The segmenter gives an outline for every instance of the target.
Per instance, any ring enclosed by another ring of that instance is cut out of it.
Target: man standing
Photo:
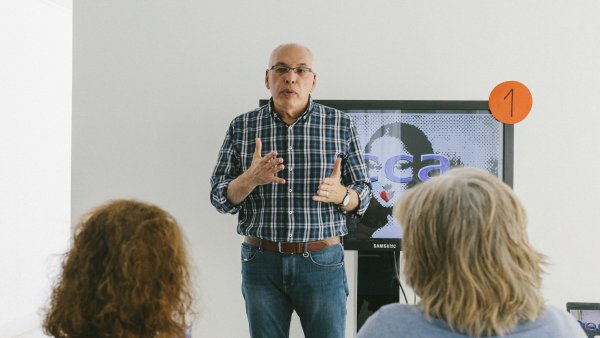
[[[351,119],[338,110],[324,106],[312,101],[310,94],[316,85],[316,75],[312,68],[312,54],[306,47],[296,44],[286,44],[278,47],[272,52],[264,83],[272,95],[269,104],[235,118],[231,123],[218,156],[218,160],[211,178],[211,203],[222,213],[238,213],[238,233],[245,236],[242,246],[242,288],[252,338],[288,337],[292,311],[297,312],[306,337],[344,338],[346,310],[347,282],[343,262],[344,252],[339,238],[347,233],[345,214],[361,216],[368,206],[370,187],[356,132]]]

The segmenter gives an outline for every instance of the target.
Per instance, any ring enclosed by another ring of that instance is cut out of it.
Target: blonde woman
[[[566,312],[544,304],[540,290],[544,257],[529,244],[526,229],[526,216],[524,208],[511,189],[497,178],[482,170],[469,168],[457,168],[408,190],[395,206],[393,213],[403,228],[404,276],[420,298],[418,306],[393,304],[383,307],[368,319],[358,334],[358,338],[375,337],[493,337],[497,336],[520,337],[586,337],[578,323]]]
[[[117,200],[96,208],[77,226],[72,248],[65,256],[62,273],[53,291],[49,308],[43,326],[45,333],[55,337],[72,338],[95,337],[131,338],[186,338],[186,330],[190,321],[192,298],[188,258],[182,233],[180,227],[171,215],[158,207],[134,200]]]

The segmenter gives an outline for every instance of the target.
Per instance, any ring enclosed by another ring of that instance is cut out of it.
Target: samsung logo
[[[378,249],[396,249],[397,247],[397,245],[395,244],[373,244],[373,248]]]

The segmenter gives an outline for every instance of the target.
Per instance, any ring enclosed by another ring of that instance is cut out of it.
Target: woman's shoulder
[[[546,305],[543,315],[538,319],[532,322],[519,324],[510,336],[519,337],[537,337],[576,338],[578,337],[585,338],[586,336],[577,320],[564,310],[562,310],[550,305]]]
[[[412,317],[423,318],[422,312],[417,306],[413,305],[395,303],[393,304],[388,304],[381,307],[375,314],[387,317],[391,316],[395,317],[399,315],[403,316]]]
[[[371,316],[368,319],[359,331],[357,338],[377,337],[382,338],[392,337],[396,338],[401,337],[413,337],[426,336],[433,331],[440,331],[435,325],[425,319],[422,312],[417,306],[402,304],[390,304],[382,307]]]
[[[586,337],[586,336],[579,322],[570,314],[566,310],[562,310],[550,305],[546,305],[545,312],[543,316],[543,320],[547,322],[548,324],[552,323],[557,326],[556,330],[564,330],[564,332],[568,334],[572,334],[571,338],[572,337]]]

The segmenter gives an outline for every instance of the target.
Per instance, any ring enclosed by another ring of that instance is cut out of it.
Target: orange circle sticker
[[[507,81],[496,86],[491,92],[489,96],[489,107],[492,114],[498,121],[507,124],[515,124],[523,120],[529,113],[532,107],[532,96],[528,88],[523,84],[517,81]]]

